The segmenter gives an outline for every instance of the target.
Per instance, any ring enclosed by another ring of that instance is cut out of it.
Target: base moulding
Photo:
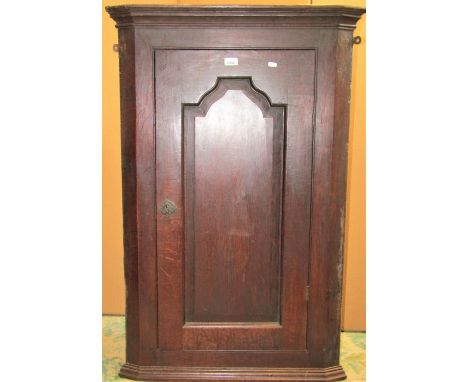
[[[341,366],[336,366],[324,368],[264,368],[242,367],[194,367],[172,366],[140,366],[127,363],[120,370],[120,377],[136,380],[149,381],[222,381],[240,382],[255,381],[261,382],[274,381],[278,382],[285,381],[331,382],[334,381],[340,381],[346,379],[346,374]]]

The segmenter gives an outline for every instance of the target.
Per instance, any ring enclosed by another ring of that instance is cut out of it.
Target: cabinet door
[[[306,343],[310,251],[314,85],[315,77],[315,50],[190,50],[162,49],[155,51],[155,108],[157,260],[158,339],[160,350],[306,350]]]

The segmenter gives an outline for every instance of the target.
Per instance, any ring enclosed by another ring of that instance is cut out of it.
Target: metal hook
[[[353,39],[353,44],[357,44],[357,45],[361,43],[362,41],[362,40],[361,36],[355,36]]]

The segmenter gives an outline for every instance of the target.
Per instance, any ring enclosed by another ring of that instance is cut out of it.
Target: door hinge
[[[310,286],[306,286],[306,301],[309,301],[310,291]]]

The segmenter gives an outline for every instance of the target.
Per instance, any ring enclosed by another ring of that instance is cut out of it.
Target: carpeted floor
[[[121,316],[103,316],[103,369],[102,373],[104,382],[111,381],[129,381],[124,379],[118,377],[119,370],[125,359],[125,319]],[[341,357],[340,362],[344,369],[348,377],[347,381],[352,382],[365,381],[366,351],[366,337],[365,333],[361,333],[343,332],[341,338]]]

